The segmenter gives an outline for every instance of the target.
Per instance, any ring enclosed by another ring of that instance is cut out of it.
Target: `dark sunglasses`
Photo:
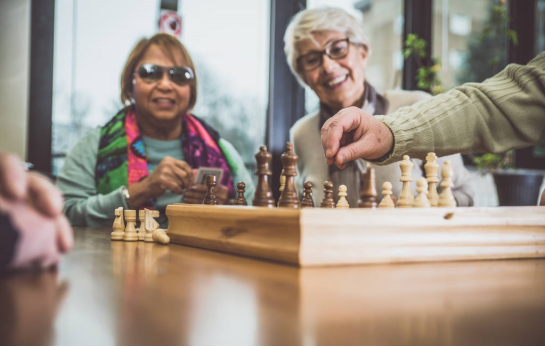
[[[163,78],[164,71],[166,71],[170,80],[178,85],[184,85],[190,83],[194,78],[194,73],[190,67],[178,66],[166,67],[157,65],[155,64],[147,63],[142,65],[138,68],[137,72],[141,79],[148,83],[156,82]]]

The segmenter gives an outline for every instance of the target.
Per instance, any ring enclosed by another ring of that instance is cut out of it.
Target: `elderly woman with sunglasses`
[[[408,106],[431,96],[421,91],[410,91],[392,90],[381,94],[364,78],[370,51],[370,45],[361,22],[341,9],[333,8],[321,8],[304,10],[295,15],[288,26],[284,38],[286,59],[292,71],[302,85],[310,87],[320,99],[320,110],[316,113],[307,115],[296,122],[290,131],[290,138],[299,157],[297,165],[298,173],[298,191],[302,193],[302,182],[311,181],[314,185],[313,193],[316,204],[323,199],[322,183],[330,179],[334,184],[335,192],[342,183],[348,187],[348,199],[350,206],[356,206],[359,197],[360,173],[365,166],[363,162],[350,162],[345,169],[340,169],[334,165],[328,167],[323,155],[320,133],[321,126],[341,109],[353,106],[358,107],[374,115],[382,115],[392,113],[404,106]],[[472,188],[468,181],[469,175],[464,166],[460,155],[455,155],[438,159],[440,166],[446,158],[452,162],[454,170],[454,184],[453,193],[459,207],[473,205]],[[376,166],[369,164],[375,168],[377,190],[380,194],[384,181],[392,182],[394,195],[399,196],[402,186],[400,181],[401,173],[398,163],[382,166]],[[417,178],[425,175],[422,160],[413,159],[412,182],[414,192]]]
[[[110,226],[114,219],[114,210],[121,205],[126,209],[154,208],[161,211],[160,223],[164,226],[167,222],[163,211],[168,204],[184,201],[188,203],[201,203],[207,191],[206,186],[193,183],[193,172],[200,167],[213,167],[223,169],[223,175],[216,188],[216,195],[221,205],[227,203],[229,198],[235,198],[235,185],[239,180],[246,182],[246,196],[250,202],[254,191],[251,174],[245,169],[243,160],[234,147],[205,122],[190,113],[197,100],[197,82],[191,57],[183,45],[175,38],[166,34],[158,34],[148,39],[140,40],[130,54],[121,76],[121,100],[126,106],[101,128],[82,139],[69,154],[57,180],[65,198],[65,213],[73,226]]]

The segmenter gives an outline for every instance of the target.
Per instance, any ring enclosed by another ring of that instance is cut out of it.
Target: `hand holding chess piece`
[[[10,268],[23,268],[37,265],[42,268],[46,268],[58,263],[61,254],[70,250],[73,245],[73,234],[71,226],[62,212],[63,208],[63,198],[59,190],[45,177],[34,172],[26,172],[21,162],[17,156],[6,153],[0,153],[0,232],[5,236],[11,232],[15,238],[12,245],[8,243],[4,244],[6,253],[4,253],[6,264],[0,264],[0,271],[2,266],[6,265]]]

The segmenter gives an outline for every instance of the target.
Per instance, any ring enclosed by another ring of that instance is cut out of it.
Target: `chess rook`
[[[293,146],[290,142],[286,142],[286,152],[282,154],[281,158],[283,166],[283,174],[286,178],[285,185],[279,200],[279,207],[299,208],[299,202],[297,192],[295,186],[294,176],[297,176],[296,165],[298,157],[293,151]]]
[[[375,169],[368,165],[365,173],[361,175],[361,186],[360,197],[358,201],[358,208],[375,208],[377,205],[377,196],[375,174]]]
[[[402,172],[402,176],[401,176],[400,180],[403,184],[401,193],[400,194],[399,199],[397,204],[398,208],[409,208],[413,207],[414,197],[411,188],[410,184],[413,180],[411,176],[412,169],[414,165],[411,161],[409,155],[404,155],[402,160],[399,165]]]
[[[262,206],[271,208],[275,206],[275,202],[273,196],[273,194],[268,181],[268,176],[273,175],[269,168],[269,164],[271,159],[271,154],[267,150],[267,146],[261,146],[259,152],[255,156],[257,164],[257,168],[255,174],[257,177],[257,184],[254,197],[252,201],[253,206]]]
[[[125,210],[124,212],[124,216],[126,221],[126,225],[125,232],[123,239],[125,241],[138,241],[138,235],[136,231],[135,224],[136,226],[136,210]]]
[[[432,207],[438,207],[439,200],[439,196],[437,190],[437,183],[439,183],[438,173],[439,167],[436,161],[437,157],[435,153],[429,152],[426,158],[425,170],[426,172],[426,179],[428,183],[428,193],[427,197]]]
[[[243,206],[247,206],[247,202],[244,196],[245,192],[245,183],[241,181],[237,183],[237,192],[238,194],[236,199],[234,205]]]
[[[203,204],[208,205],[217,205],[220,203],[219,202],[215,195],[215,188],[217,184],[216,177],[217,176],[211,175],[207,175],[205,179],[206,185],[208,189],[208,191],[204,198],[203,203]]]
[[[321,203],[320,207],[323,208],[335,208],[336,206],[333,197],[333,183],[329,180],[324,182],[324,197]]]
[[[116,217],[113,223],[112,228],[113,230],[111,234],[111,240],[123,240],[124,235],[125,225],[123,215],[124,217],[123,211],[123,207],[118,207],[120,208],[115,209],[114,213]]]
[[[305,181],[303,187],[304,187],[303,198],[301,202],[301,207],[314,207],[314,202],[312,196],[312,182],[308,181]]]

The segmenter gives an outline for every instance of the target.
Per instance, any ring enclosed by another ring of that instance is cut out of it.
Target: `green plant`
[[[480,171],[482,175],[489,173],[494,174],[501,170],[506,170],[513,169],[513,159],[514,151],[513,150],[498,154],[485,154],[477,157],[473,157],[473,161],[476,166],[477,170]]]
[[[425,50],[427,45],[426,41],[418,36],[417,34],[409,34],[405,40],[403,54],[405,60],[412,56],[414,57],[418,67],[416,78],[418,88],[430,91],[433,96],[442,92],[441,81],[438,74],[441,69],[441,64],[439,59],[437,58],[432,59],[433,64],[429,67],[424,63],[427,59]]]

